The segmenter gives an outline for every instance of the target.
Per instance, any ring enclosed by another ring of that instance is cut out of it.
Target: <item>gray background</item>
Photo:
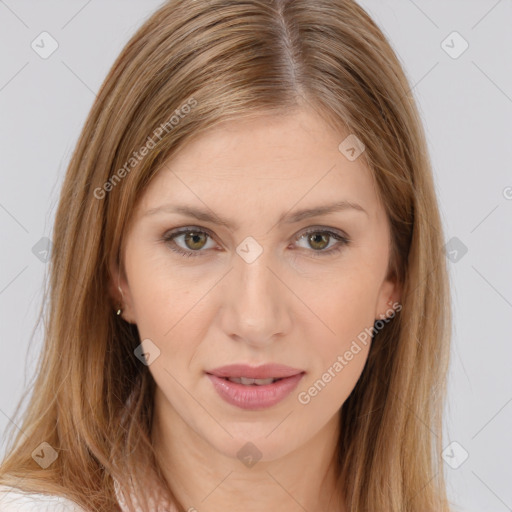
[[[445,469],[451,501],[466,512],[512,510],[511,459],[512,398],[510,321],[512,317],[512,169],[512,0],[362,0],[364,6],[387,35],[403,63],[424,120],[445,229],[453,294],[454,321],[448,404],[445,419]],[[0,0],[0,150],[1,160],[0,215],[1,248],[0,255],[0,343],[4,357],[0,359],[0,432],[5,432],[25,384],[32,375],[41,344],[40,328],[29,342],[40,303],[45,270],[43,237],[51,238],[52,224],[62,179],[80,131],[99,88],[118,53],[137,28],[161,3],[154,0],[26,1]],[[58,48],[47,60],[40,57],[30,45],[45,30],[58,42]],[[456,30],[470,46],[457,59],[452,57],[462,49],[463,41],[449,35]],[[4,453],[6,439],[1,439],[0,450]],[[419,420],[417,428],[426,428]]]

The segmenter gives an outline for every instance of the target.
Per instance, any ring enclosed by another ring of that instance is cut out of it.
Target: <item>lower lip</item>
[[[304,374],[300,373],[289,377],[283,378],[271,384],[263,385],[259,386],[255,385],[245,385],[232,382],[228,380],[211,374],[207,374],[217,392],[224,400],[230,404],[246,410],[258,410],[270,407],[278,403],[288,396],[298,384]]]

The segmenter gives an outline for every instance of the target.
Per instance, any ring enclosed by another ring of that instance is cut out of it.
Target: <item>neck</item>
[[[338,487],[338,473],[336,460],[339,431],[339,415],[335,415],[312,439],[282,456],[267,461],[264,456],[254,464],[244,464],[236,457],[229,456],[215,448],[186,424],[157,389],[155,397],[155,411],[152,429],[153,443],[164,475],[171,489],[185,510],[202,510],[214,512],[236,509],[243,503],[245,512],[266,512],[270,510],[284,510],[291,512],[309,510],[322,510],[326,512],[345,512],[341,491]]]

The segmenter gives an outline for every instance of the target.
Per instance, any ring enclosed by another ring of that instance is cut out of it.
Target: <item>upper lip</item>
[[[218,377],[227,378],[237,378],[244,377],[256,379],[277,378],[284,378],[299,374],[304,372],[304,370],[293,368],[285,365],[277,364],[266,364],[259,366],[252,366],[245,364],[231,364],[233,365],[222,366],[206,372],[207,373]]]

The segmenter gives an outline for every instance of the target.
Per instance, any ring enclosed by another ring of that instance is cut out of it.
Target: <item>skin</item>
[[[335,486],[336,473],[333,463],[340,423],[338,411],[355,386],[366,363],[370,342],[308,403],[300,403],[297,396],[312,386],[375,320],[389,314],[391,303],[401,299],[397,284],[387,274],[390,250],[390,225],[363,157],[350,162],[337,147],[350,134],[333,131],[317,114],[304,109],[285,116],[268,116],[226,122],[199,136],[173,156],[146,189],[132,217],[123,252],[124,272],[113,266],[122,295],[124,320],[137,325],[141,340],[150,338],[161,353],[148,367],[157,384],[152,437],[167,480],[183,506],[211,512],[234,510],[243,503],[245,512],[345,510],[344,500]],[[244,363],[256,366],[269,362],[285,364],[307,372],[297,387],[285,400],[265,410],[247,412],[220,399],[204,371],[228,364]],[[351,209],[305,219],[293,224],[277,224],[280,215],[341,200],[359,204],[365,212]],[[202,208],[238,224],[236,229],[170,212],[146,214],[150,209],[177,202]],[[189,241],[183,233],[173,241],[184,250],[201,254],[189,258],[171,251],[172,241],[161,240],[166,233],[181,226],[205,230],[211,236]],[[247,236],[255,239],[264,252],[249,265],[235,250]],[[236,454],[249,441],[258,448],[262,458],[252,467],[245,466]],[[323,230],[341,231],[351,242],[344,246],[333,237],[320,238]],[[316,236],[297,238],[309,228],[316,228]],[[327,254],[335,246],[341,247],[340,252]]]

